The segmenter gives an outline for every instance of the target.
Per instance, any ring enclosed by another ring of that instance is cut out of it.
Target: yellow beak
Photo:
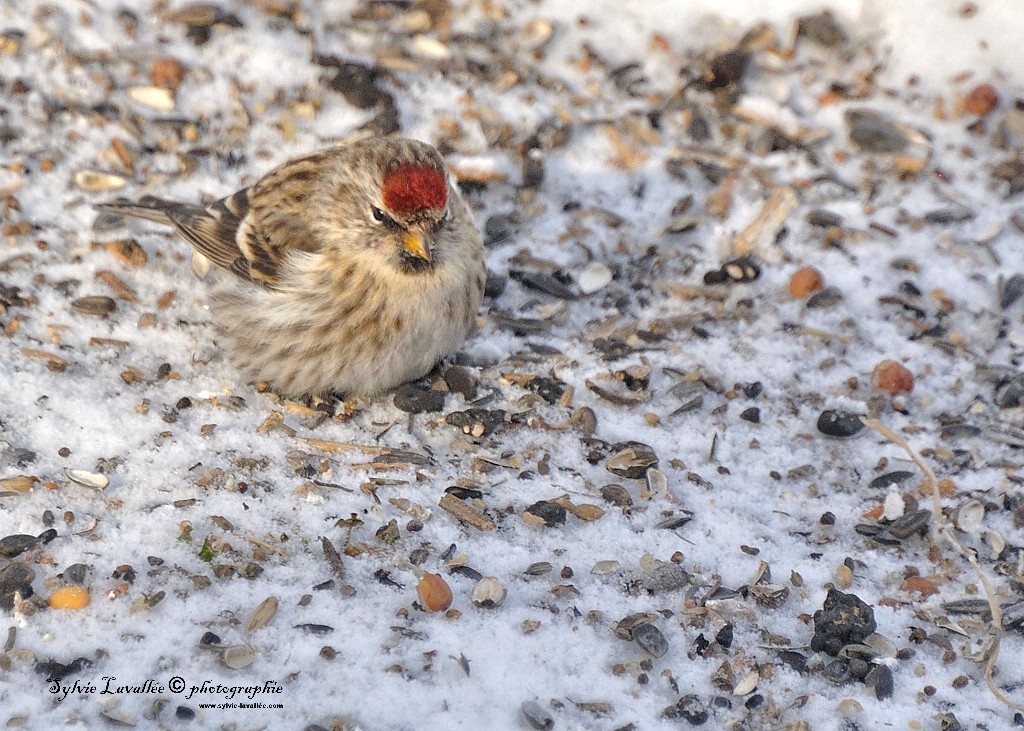
[[[403,242],[406,249],[411,255],[429,262],[432,258],[429,245],[421,234],[411,231],[403,233]]]

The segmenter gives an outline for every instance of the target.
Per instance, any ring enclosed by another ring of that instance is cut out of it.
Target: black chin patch
[[[429,272],[433,269],[434,265],[433,261],[430,261],[414,256],[403,251],[399,255],[399,267],[402,272],[408,274],[417,274]]]

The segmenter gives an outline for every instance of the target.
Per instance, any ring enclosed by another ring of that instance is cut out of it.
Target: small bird
[[[457,189],[439,152],[429,144],[397,136],[353,142],[285,162],[252,185],[205,207],[146,196],[137,202],[120,200],[95,206],[100,211],[146,219],[171,226],[194,248],[193,269],[211,274],[210,303],[214,320],[222,332],[230,358],[251,381],[267,381],[275,392],[292,399],[315,395],[374,396],[422,376],[464,344],[482,300],[486,276],[482,241],[467,203]]]

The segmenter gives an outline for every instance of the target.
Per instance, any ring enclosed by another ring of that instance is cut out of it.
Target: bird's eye
[[[391,217],[378,207],[372,207],[371,211],[374,219],[379,223],[383,225],[390,230],[395,231],[400,229],[400,225]]]

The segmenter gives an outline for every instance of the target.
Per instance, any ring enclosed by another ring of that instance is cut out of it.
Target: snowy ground
[[[1024,16],[1013,2],[832,2],[833,22],[792,20],[830,5],[758,2],[258,2],[192,6],[108,1],[0,3],[0,721],[7,727],[1001,729],[1023,724],[1024,444],[1020,381],[1013,380],[1024,346]],[[151,193],[184,200],[218,198],[254,181],[278,161],[398,122],[401,132],[440,145],[462,182],[488,240],[488,266],[506,288],[488,301],[460,362],[477,383],[474,403],[450,393],[441,413],[405,414],[389,398],[324,406],[284,402],[241,381],[218,350],[201,283],[189,273],[187,245],[151,226],[98,221],[90,203]],[[810,644],[829,587],[871,606],[877,632],[838,657]],[[825,437],[815,425],[824,409],[874,417],[905,440],[939,482],[930,481],[904,450],[867,427],[851,438]],[[627,440],[650,445],[656,469],[623,478],[606,466]],[[415,590],[425,571],[442,576],[454,594],[452,609],[425,612]],[[916,382],[911,393],[892,395],[877,387],[876,364],[893,359]],[[828,291],[813,301],[788,294],[790,277],[802,265],[821,271]],[[724,262],[745,257],[760,268],[752,282],[704,283]],[[63,586],[85,586],[92,601],[81,610],[50,608],[45,600]],[[525,510],[538,502],[567,498],[565,521],[549,528]],[[495,577],[508,593],[495,608],[471,600],[479,575]],[[917,513],[926,530],[900,532],[917,511],[931,511],[933,486],[942,488],[942,515]],[[345,61],[376,69],[375,86],[342,78]],[[450,486],[474,525],[438,505]],[[1005,611],[1002,632],[987,611],[986,582]],[[68,478],[67,469],[108,477],[98,490]],[[201,704],[256,702],[284,708],[202,708]],[[277,611],[252,618],[260,603],[276,597]],[[975,568],[953,543],[978,551]],[[998,640],[992,688],[984,680]]]

